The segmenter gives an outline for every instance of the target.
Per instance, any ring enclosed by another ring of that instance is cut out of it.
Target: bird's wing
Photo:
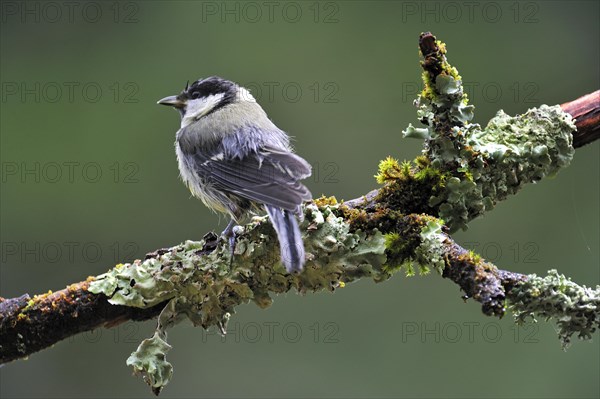
[[[295,212],[303,201],[312,199],[310,191],[298,181],[311,175],[311,167],[304,159],[290,152],[262,147],[258,152],[251,152],[241,158],[224,159],[222,151],[211,155],[203,151],[196,150],[193,154],[196,172],[204,180],[218,189],[235,194],[247,199],[257,202],[278,207]]]

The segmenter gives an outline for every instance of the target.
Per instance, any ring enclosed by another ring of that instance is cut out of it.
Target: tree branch
[[[93,278],[73,284],[62,290],[52,293],[37,295],[32,298],[27,294],[11,299],[0,298],[0,364],[24,357],[51,346],[64,339],[82,332],[88,331],[101,327],[112,327],[128,320],[139,321],[157,317],[164,306],[159,305],[144,309],[125,306],[119,306],[111,305],[104,294],[94,294],[88,291],[89,285]]]
[[[573,144],[574,148],[578,148],[597,140],[600,136],[600,89],[595,92],[588,94],[573,101],[561,104],[561,108],[575,119],[575,124],[578,130],[573,133]]]
[[[224,335],[228,319],[237,305],[252,301],[264,309],[272,303],[270,293],[280,293],[295,289],[300,292],[334,290],[358,279],[368,277],[381,282],[402,269],[408,274],[427,273],[433,269],[460,286],[466,297],[479,302],[486,315],[502,316],[509,304],[519,323],[534,315],[558,320],[560,338],[566,346],[573,334],[586,339],[600,326],[600,286],[594,290],[579,286],[554,271],[543,277],[504,271],[455,243],[449,234],[461,228],[528,184],[557,173],[570,162],[575,149],[599,138],[598,91],[558,107],[540,106],[512,118],[500,111],[484,128],[472,122],[473,108],[464,94],[460,74],[447,62],[445,45],[428,32],[420,36],[424,87],[416,103],[422,128],[410,126],[403,132],[405,136],[424,140],[423,154],[411,162],[400,163],[391,157],[381,162],[377,179],[383,186],[359,198],[339,204],[334,198],[319,198],[304,206],[305,218],[301,224],[307,255],[306,269],[300,274],[287,274],[280,261],[276,237],[267,217],[256,217],[239,232],[233,265],[227,245],[210,232],[199,242],[190,241],[171,248],[158,250],[131,264],[119,264],[104,274],[70,286],[55,293],[0,300],[0,364],[22,358],[75,334],[100,327],[111,327],[127,320],[143,320],[158,317],[158,326],[154,336],[143,341],[127,361],[157,393],[168,383],[173,371],[165,356],[170,347],[166,342],[166,329],[186,317],[201,327],[217,326]]]

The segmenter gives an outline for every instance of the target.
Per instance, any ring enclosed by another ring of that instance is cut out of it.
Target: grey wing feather
[[[197,173],[203,178],[223,190],[257,202],[282,208],[291,211],[297,212],[300,204],[304,201],[312,198],[310,191],[297,180],[310,176],[311,170],[310,165],[302,158],[290,152],[265,148],[258,153],[252,153],[240,158],[227,159],[217,156],[210,157],[202,151],[197,151],[193,154],[197,168]]]
[[[311,175],[311,168],[310,164],[298,155],[290,152],[283,152],[272,149],[267,149],[269,162],[270,162],[285,170],[289,175],[299,180],[307,178]]]

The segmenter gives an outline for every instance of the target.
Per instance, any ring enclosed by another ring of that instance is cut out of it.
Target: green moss
[[[471,259],[473,264],[477,264],[481,262],[482,261],[482,257],[478,254],[471,250],[469,250],[468,253],[469,258]]]
[[[377,182],[381,184],[400,178],[402,175],[402,169],[397,160],[389,156],[380,162],[377,175],[375,175]]]
[[[411,168],[411,162],[406,160],[401,163],[401,177],[406,179],[410,177],[412,173]]]
[[[327,196],[322,196],[318,198],[313,200],[313,201],[318,207],[331,206],[337,205],[338,203],[337,199],[333,196],[325,197]]]
[[[417,168],[419,169],[423,169],[428,167],[431,166],[431,162],[427,156],[425,155],[420,155],[416,157],[415,156],[414,162]]]
[[[367,230],[369,225],[369,216],[365,210],[361,209],[350,208],[343,204],[334,211],[336,212],[347,221],[350,227],[351,231],[362,230]]]
[[[44,300],[49,296],[53,294],[53,290],[49,290],[49,291],[43,294],[36,295],[28,301],[26,306],[22,309],[18,316],[19,319],[22,320],[26,319],[27,317],[26,313],[35,308],[40,302]]]
[[[418,157],[414,162],[404,161],[399,168],[394,169],[394,173],[387,173],[384,187],[380,190],[376,199],[383,208],[389,208],[394,209],[403,214],[417,213],[436,214],[435,205],[430,203],[430,198],[438,196],[438,193],[443,192],[445,187],[447,178],[452,175],[449,172],[441,170],[432,166],[430,162],[424,157]]]
[[[407,276],[413,276],[417,266],[421,275],[428,274],[432,267],[441,273],[444,266],[442,242],[446,239],[442,232],[443,221],[427,215],[410,215],[402,217],[397,226],[397,231],[385,235],[385,242],[387,261],[384,270],[391,275],[401,269],[405,270]]]
[[[406,270],[407,277],[414,274],[410,260],[410,258],[416,245],[409,240],[406,239],[399,234],[394,232],[395,233],[389,233],[385,235],[385,244],[387,260],[384,270],[391,275],[404,267]]]
[[[428,166],[422,168],[416,169],[414,175],[415,180],[425,182],[431,185],[434,192],[444,187],[446,182],[447,178],[451,176],[449,172]]]
[[[36,303],[37,302],[33,299],[30,299],[27,303],[27,305],[23,308],[22,313],[24,313],[31,309]],[[35,299],[38,296],[34,296]]]

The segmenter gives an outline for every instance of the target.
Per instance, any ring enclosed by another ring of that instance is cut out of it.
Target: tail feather
[[[298,223],[294,214],[290,211],[269,205],[265,205],[268,214],[272,224],[277,234],[280,246],[281,259],[288,272],[301,271],[305,262],[305,255],[304,246]]]

